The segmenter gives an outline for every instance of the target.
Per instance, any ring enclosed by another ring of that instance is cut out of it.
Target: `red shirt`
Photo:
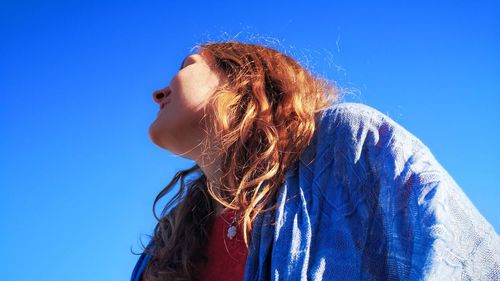
[[[212,226],[210,236],[205,252],[208,257],[208,262],[201,269],[201,281],[233,281],[244,280],[244,273],[247,255],[248,251],[244,243],[241,227],[237,227],[236,236],[231,239],[227,237],[228,229],[235,213],[235,210],[227,210],[216,218]]]

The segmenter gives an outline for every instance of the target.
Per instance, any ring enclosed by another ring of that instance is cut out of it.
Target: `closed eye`
[[[193,55],[189,55],[191,56],[187,56],[182,62],[179,70],[181,70],[191,64],[195,63],[196,61],[193,57]]]

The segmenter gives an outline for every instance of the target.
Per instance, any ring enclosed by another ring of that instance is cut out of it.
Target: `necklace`
[[[227,230],[227,237],[232,240],[236,235],[237,231],[236,224],[236,215],[233,215],[233,218],[231,222],[226,221],[223,215],[223,213],[221,216],[224,222],[229,226]]]

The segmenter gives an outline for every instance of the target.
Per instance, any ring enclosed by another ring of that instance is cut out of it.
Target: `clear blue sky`
[[[169,181],[177,170],[192,165],[190,161],[173,156],[150,142],[147,131],[158,110],[152,99],[152,91],[166,85],[179,66],[181,60],[195,44],[210,40],[236,39],[280,42],[281,49],[293,55],[318,73],[335,81],[349,92],[346,100],[368,104],[388,115],[422,140],[498,232],[500,225],[498,201],[500,197],[499,140],[500,7],[497,1],[416,1],[375,3],[355,1],[319,1],[315,4],[289,1],[188,1],[186,5],[169,3],[174,1],[74,1],[19,1],[2,1],[0,12],[0,158],[1,280],[127,280],[137,259],[129,249],[140,250],[139,238],[146,240],[155,224],[151,208],[155,196]]]

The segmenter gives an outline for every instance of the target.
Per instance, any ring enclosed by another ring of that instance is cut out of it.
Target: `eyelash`
[[[184,61],[182,67],[181,65],[181,70],[190,65],[194,63],[195,62],[194,59],[193,59],[190,57],[188,58]]]

